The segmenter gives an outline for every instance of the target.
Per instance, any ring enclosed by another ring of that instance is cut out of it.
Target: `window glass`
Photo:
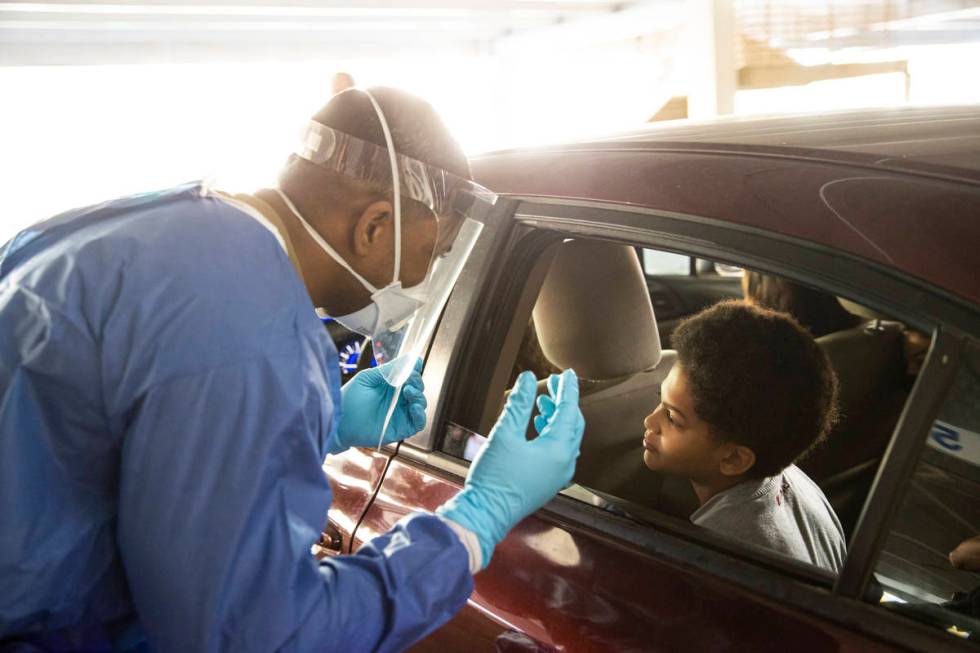
[[[478,434],[452,422],[448,422],[446,426],[443,444],[443,452],[471,462],[487,440],[485,436]]]
[[[643,249],[643,265],[645,273],[652,276],[671,275],[689,275],[690,271],[690,257],[685,255],[651,249]]]
[[[980,486],[980,346],[972,343],[967,349],[950,392],[928,437],[926,446],[910,481],[907,492],[880,554],[875,574],[885,592],[884,605],[964,636],[980,637]]]

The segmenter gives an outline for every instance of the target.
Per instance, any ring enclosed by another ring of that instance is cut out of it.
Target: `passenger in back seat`
[[[743,295],[748,302],[762,307],[791,315],[815,337],[819,337],[854,327],[861,323],[862,319],[846,310],[834,296],[793,282],[778,276],[766,274],[750,270],[745,270],[742,280]]]
[[[792,317],[740,301],[728,301],[714,306],[686,320],[673,333],[672,339],[678,358],[662,386],[661,403],[645,420],[644,462],[651,470],[688,477],[702,506],[691,516],[691,522],[732,538],[762,546],[836,573],[840,571],[845,555],[845,540],[841,524],[820,488],[793,463],[828,433],[836,417],[837,380],[828,360],[809,333]]]

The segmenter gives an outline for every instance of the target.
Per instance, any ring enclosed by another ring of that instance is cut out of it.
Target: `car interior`
[[[687,480],[655,473],[644,466],[642,454],[643,420],[660,402],[660,386],[677,357],[669,347],[671,331],[685,318],[722,299],[744,298],[743,269],[710,261],[691,259],[688,274],[660,274],[642,264],[649,259],[640,248],[604,241],[579,239],[562,241],[555,252],[533,305],[508,382],[489,403],[478,432],[487,434],[517,373],[530,368],[540,380],[561,369],[574,368],[578,376],[586,427],[573,485],[565,494],[637,520],[661,523],[664,515],[687,522],[699,504]],[[825,442],[796,463],[821,487],[838,516],[847,539],[851,539],[880,464],[924,358],[930,338],[889,316],[877,314],[854,302],[820,293],[847,316],[846,327],[815,337],[839,377],[840,417]],[[945,554],[964,538],[980,533],[980,470],[927,449],[881,554],[876,572],[884,605],[948,628],[952,622],[972,632],[980,632],[980,622],[959,612],[953,620],[937,605],[957,591],[960,602],[980,585],[980,574],[951,568]],[[972,373],[965,396],[974,397],[980,365]],[[519,309],[515,322],[528,319]],[[506,346],[500,362],[508,362]],[[958,424],[974,424],[958,416]],[[547,391],[542,379],[538,393]]]
[[[587,425],[574,482],[599,494],[632,515],[648,509],[685,519],[699,506],[688,481],[650,472],[643,463],[640,444],[644,431],[643,420],[659,403],[660,386],[677,357],[669,347],[670,332],[685,317],[725,298],[743,298],[739,269],[726,268],[722,276],[713,262],[696,260],[689,275],[658,276],[645,270],[634,247],[595,240],[575,240],[562,243],[541,286],[511,379],[523,369],[532,369],[541,379],[557,369],[575,368],[580,380],[582,409]],[[840,378],[842,417],[825,443],[798,464],[823,488],[850,537],[911,385],[903,349],[903,324],[863,311],[857,326],[817,338]]]

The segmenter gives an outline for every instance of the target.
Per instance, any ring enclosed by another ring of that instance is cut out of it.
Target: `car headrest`
[[[840,403],[845,412],[850,408],[867,404],[879,395],[883,386],[891,386],[904,380],[904,357],[902,349],[904,324],[892,321],[876,320],[853,328],[819,337],[815,340],[827,355],[838,377],[840,385]]]
[[[610,379],[638,373],[657,365],[662,352],[654,313],[644,275],[635,251],[632,247],[597,241],[576,241],[563,243],[544,282],[533,311],[533,318],[542,351],[549,360],[561,369],[574,368],[578,376],[585,379]]]

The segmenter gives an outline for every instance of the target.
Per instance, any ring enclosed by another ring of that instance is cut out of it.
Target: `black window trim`
[[[911,326],[930,333],[935,324],[980,338],[980,308],[945,290],[876,262],[793,237],[774,233],[739,224],[673,212],[582,200],[526,198],[518,206],[514,218],[519,223],[547,230],[560,230],[567,237],[578,235],[620,240],[639,245],[773,272],[804,283],[818,282],[826,291],[855,298],[871,308],[886,313],[896,313],[896,304],[901,308],[900,315]],[[800,258],[789,262],[785,253],[790,250]],[[826,269],[838,269],[833,276],[826,274]],[[595,221],[600,212],[605,222]],[[734,252],[740,260],[730,260]]]

